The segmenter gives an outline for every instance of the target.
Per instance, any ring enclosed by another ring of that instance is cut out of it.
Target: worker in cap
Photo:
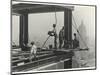
[[[33,55],[34,57],[35,58],[36,58],[37,48],[37,47],[34,42],[35,41],[31,42],[32,48],[31,46],[30,55],[30,59],[32,62]]]

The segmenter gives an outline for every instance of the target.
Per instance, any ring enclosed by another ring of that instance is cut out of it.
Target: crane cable
[[[49,35],[43,44],[41,48],[42,49],[43,48],[50,37],[50,35]],[[57,26],[57,18],[56,11],[56,7],[55,9],[55,23]]]
[[[57,26],[57,19],[56,8],[55,9],[55,23]]]
[[[83,39],[77,27],[77,25],[73,15],[72,16],[73,21],[75,25],[75,27],[72,23],[72,25],[76,30],[84,44],[88,49],[88,47],[86,43]]]
[[[57,25],[57,19],[56,8],[55,9],[55,25]],[[56,70],[58,68],[57,64],[56,66]],[[55,31],[56,31],[56,30],[55,29]],[[57,45],[57,42],[56,43]],[[55,59],[56,61],[56,58]]]

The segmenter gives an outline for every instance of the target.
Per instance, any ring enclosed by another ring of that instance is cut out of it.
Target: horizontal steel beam
[[[26,4],[22,3],[24,4],[16,4],[12,6],[12,12],[15,13],[21,14],[26,13],[44,13],[51,12],[60,11],[64,11],[66,9],[70,10],[74,10],[74,7],[72,6],[65,6],[51,5],[44,5],[40,4],[42,5],[38,4]]]

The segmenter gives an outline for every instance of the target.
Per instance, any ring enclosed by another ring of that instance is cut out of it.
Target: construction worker
[[[62,46],[64,42],[64,28],[63,26],[59,33],[59,48],[62,48]]]
[[[33,57],[34,55],[34,58],[36,58],[37,48],[37,47],[34,42],[31,42],[32,48],[31,46],[30,57],[31,62]]]

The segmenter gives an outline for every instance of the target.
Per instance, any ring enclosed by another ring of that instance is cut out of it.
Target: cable
[[[56,8],[55,9],[55,23],[57,27],[57,19]],[[58,67],[56,63],[56,65],[56,70]],[[56,30],[55,29],[55,31],[56,31]],[[57,45],[57,42],[56,43]],[[55,58],[55,60],[56,60],[56,59]]]
[[[55,23],[57,26],[57,18],[56,11],[56,7],[55,9]]]
[[[48,40],[50,36],[48,36],[46,40],[43,44],[41,48],[42,49]]]
[[[56,11],[56,7],[55,9],[55,23],[57,26],[57,18]],[[44,46],[48,40],[50,36],[48,36],[46,40],[43,44],[41,48],[45,47]],[[53,31],[54,31],[54,30],[53,29]]]

